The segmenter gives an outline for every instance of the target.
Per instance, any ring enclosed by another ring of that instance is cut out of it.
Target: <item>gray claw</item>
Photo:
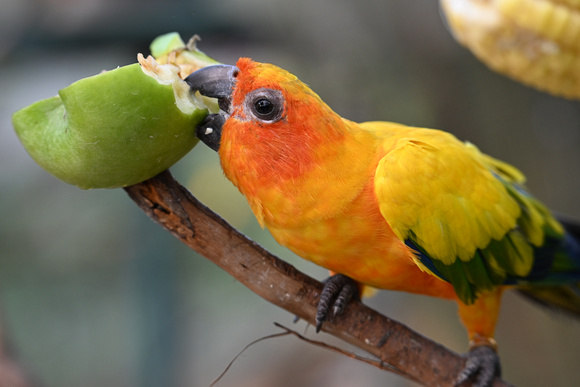
[[[328,278],[324,282],[324,287],[318,303],[316,319],[316,332],[320,331],[323,323],[330,317],[339,316],[344,310],[349,301],[354,297],[358,297],[358,287],[356,282],[347,276],[341,274],[337,274]]]
[[[475,380],[473,387],[491,387],[496,376],[501,376],[501,368],[499,358],[494,349],[488,346],[483,345],[472,348],[467,355],[467,360],[464,367],[456,378],[455,385],[458,386],[470,379],[474,378]]]

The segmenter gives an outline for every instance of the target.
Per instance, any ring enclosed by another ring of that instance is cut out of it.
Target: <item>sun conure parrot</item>
[[[325,284],[317,315],[318,330],[329,313],[338,314],[358,286],[397,290],[455,300],[471,341],[466,365],[457,378],[458,383],[474,378],[480,386],[489,386],[501,370],[493,338],[502,292],[514,286],[540,303],[554,305],[580,317],[580,244],[573,234],[580,235],[580,228],[574,224],[559,221],[523,187],[524,177],[516,168],[480,152],[476,146],[463,142],[447,132],[386,122],[355,123],[337,115],[310,89],[292,74],[275,66],[241,58],[235,66],[217,65],[198,70],[186,79],[193,92],[218,99],[221,113],[209,115],[196,131],[201,140],[218,152],[224,173],[247,199],[259,223],[268,229],[276,240],[299,255],[335,273]]]

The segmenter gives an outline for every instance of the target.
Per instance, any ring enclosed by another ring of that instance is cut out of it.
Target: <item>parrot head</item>
[[[324,130],[313,130],[320,127],[320,119],[342,121],[339,117],[311,90],[294,75],[274,65],[255,62],[247,58],[240,58],[235,66],[225,65],[216,65],[207,67],[194,72],[185,79],[193,92],[198,91],[201,95],[212,98],[217,98],[221,112],[217,114],[210,114],[196,130],[197,136],[212,149],[219,152],[225,137],[238,139],[242,136],[253,143],[257,143],[272,150],[271,157],[276,157],[282,148],[294,147],[294,152],[300,153],[299,149],[308,146],[307,141],[313,145],[324,139],[328,141],[332,134],[335,125],[325,125]],[[298,141],[302,146],[293,147]]]
[[[198,92],[204,96],[218,99],[220,113],[208,115],[203,123],[197,127],[196,134],[200,140],[218,153],[224,174],[246,197],[261,224],[263,217],[271,216],[271,222],[288,218],[295,213],[319,215],[339,211],[343,202],[349,200],[358,192],[368,170],[367,157],[372,157],[372,153],[360,148],[371,149],[359,138],[352,142],[353,123],[344,119],[330,109],[311,89],[292,74],[274,65],[255,62],[247,58],[237,60],[236,66],[218,65],[207,67],[194,72],[185,79],[193,92]],[[336,196],[336,200],[321,203],[318,199],[321,195]],[[350,188],[331,188],[336,195],[331,195],[328,187],[337,187],[336,181],[342,182]]]

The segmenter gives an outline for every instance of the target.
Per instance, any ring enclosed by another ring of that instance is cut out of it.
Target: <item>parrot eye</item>
[[[264,117],[267,117],[271,115],[275,108],[274,104],[269,100],[265,98],[260,98],[254,102],[254,109],[257,114]]]
[[[246,100],[246,109],[257,119],[264,122],[274,122],[279,120],[282,116],[284,104],[281,91],[268,89],[258,89],[249,94]]]

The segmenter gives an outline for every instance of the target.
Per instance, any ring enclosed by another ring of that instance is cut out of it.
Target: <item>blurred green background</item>
[[[192,252],[141,213],[121,189],[84,191],[59,181],[43,171],[30,159],[14,135],[9,116],[17,109],[49,96],[80,78],[135,61],[137,52],[147,53],[150,40],[168,31],[179,31],[185,39],[194,34],[202,35],[201,49],[222,62],[233,63],[240,55],[276,64],[296,74],[340,114],[352,120],[386,120],[444,129],[478,145],[483,151],[518,166],[528,177],[528,187],[552,209],[580,219],[578,166],[580,162],[580,111],[577,104],[534,91],[490,71],[453,40],[440,17],[437,1],[373,0],[270,1],[262,0],[197,1],[189,0],[0,0],[0,310],[5,333],[21,362],[42,386],[208,386],[247,343],[276,331],[275,321],[304,332],[305,324],[292,325],[292,315],[262,300],[212,264]],[[497,332],[505,379],[519,386],[571,386],[580,380],[579,324],[562,316],[552,316],[510,293],[505,298]],[[257,387],[412,386],[416,384],[288,337],[261,342],[244,353],[216,386]],[[327,272],[283,250],[258,226],[241,197],[222,175],[216,155],[200,144],[171,171],[205,203],[252,238],[312,276],[323,279]],[[452,303],[422,297],[383,291],[368,301],[371,306],[461,353],[468,344]],[[308,330],[310,336],[336,344],[331,337]]]

